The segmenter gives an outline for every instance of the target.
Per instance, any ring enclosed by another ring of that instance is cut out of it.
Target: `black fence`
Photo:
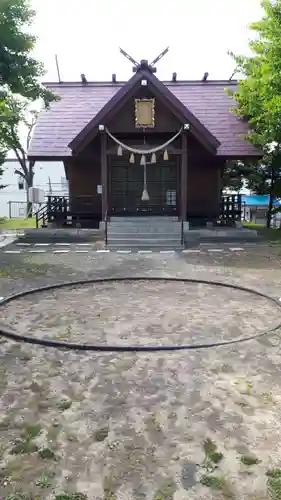
[[[54,224],[59,227],[69,226],[76,227],[80,226],[94,228],[98,227],[101,216],[101,205],[97,206],[95,196],[82,196],[69,198],[68,196],[48,196],[46,204],[36,213],[36,227],[45,227],[49,224]]]
[[[220,215],[220,220],[222,224],[229,225],[233,225],[237,221],[241,221],[242,215],[242,199],[241,194],[222,196],[221,200]]]
[[[101,205],[97,206],[93,196],[83,196],[69,199],[69,196],[49,196],[46,204],[37,212],[36,217],[37,227],[51,223],[55,223],[60,226],[69,225],[74,225],[80,222],[83,227],[96,227],[101,219]],[[222,196],[220,204],[220,210],[219,223],[225,225],[234,225],[236,221],[241,221],[242,215],[242,206],[241,195],[234,195]]]

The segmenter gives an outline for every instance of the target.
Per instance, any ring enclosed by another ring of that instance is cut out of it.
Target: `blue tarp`
[[[269,195],[242,195],[242,203],[246,205],[246,206],[250,206],[267,207],[269,202]],[[275,199],[274,202],[274,206],[277,207],[281,205],[281,200]]]

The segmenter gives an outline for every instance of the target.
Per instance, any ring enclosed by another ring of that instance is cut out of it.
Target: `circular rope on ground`
[[[101,352],[148,352],[171,351],[192,350],[207,349],[217,347],[221,347],[245,342],[259,338],[275,332],[281,328],[281,323],[271,329],[245,338],[239,338],[227,341],[223,341],[211,343],[184,345],[150,346],[130,346],[82,344],[63,342],[61,341],[33,338],[27,335],[21,335],[0,326],[0,335],[15,342],[32,344],[44,347],[48,347],[68,350]],[[270,301],[281,309],[281,304],[278,300],[261,292],[241,286],[216,281],[178,278],[158,277],[113,277],[103,279],[95,278],[91,279],[67,282],[39,287],[12,295],[4,299],[0,300],[0,307],[19,299],[42,292],[64,288],[87,285],[97,283],[144,281],[173,282],[200,284],[204,284],[219,287],[223,287],[240,291],[247,292]]]

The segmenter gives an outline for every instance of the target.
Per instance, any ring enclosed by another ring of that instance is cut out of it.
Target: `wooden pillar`
[[[108,208],[108,173],[107,156],[106,152],[107,146],[107,137],[105,133],[101,134],[101,173],[102,195],[102,220],[104,221],[107,214]]]
[[[218,196],[220,200],[222,193],[222,180],[224,173],[224,172],[226,165],[226,161],[221,161],[217,160],[216,166],[218,174],[218,181],[217,179],[218,185]]]
[[[180,215],[182,220],[186,221],[187,213],[187,171],[188,165],[187,144],[187,140],[186,133],[183,132],[182,137],[182,143],[181,166],[181,200]]]
[[[217,203],[218,204],[217,211],[217,218],[219,217],[221,212],[221,208],[222,188],[222,178],[224,174],[224,170],[226,166],[226,161],[221,161],[223,162],[218,162],[216,166],[217,170],[217,180],[218,186],[217,184],[218,196],[217,194],[218,198]]]

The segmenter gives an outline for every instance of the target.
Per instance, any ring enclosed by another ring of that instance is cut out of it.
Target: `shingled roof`
[[[56,94],[60,96],[60,100],[51,104],[51,109],[41,111],[35,128],[28,155],[30,159],[61,159],[71,156],[72,152],[69,145],[113,97],[127,82],[90,82],[85,85],[80,82],[69,82],[67,83],[46,83],[45,86]],[[235,90],[238,82],[208,81],[178,81],[176,82],[162,82],[170,91],[198,121],[219,143],[217,151],[217,156],[239,158],[252,156],[260,156],[260,152],[244,138],[248,128],[247,124],[243,121],[238,119],[230,110],[236,103],[227,94],[224,89],[229,88]]]

